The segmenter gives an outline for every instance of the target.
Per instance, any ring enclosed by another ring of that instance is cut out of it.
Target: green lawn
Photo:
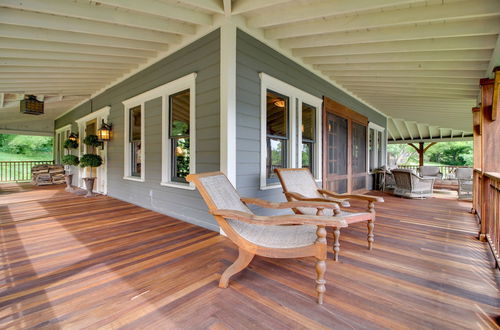
[[[40,152],[29,154],[30,155],[24,154],[17,154],[2,152],[0,150],[0,161],[48,161],[53,160],[53,153],[51,152]]]

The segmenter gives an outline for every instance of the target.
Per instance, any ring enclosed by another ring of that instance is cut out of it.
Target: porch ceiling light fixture
[[[279,99],[275,101],[274,104],[274,105],[278,107],[283,108],[285,107],[285,102],[286,101],[282,100]]]
[[[102,122],[101,126],[97,131],[98,140],[102,142],[105,142],[111,140],[112,129],[112,125],[110,124],[106,124],[103,119]]]

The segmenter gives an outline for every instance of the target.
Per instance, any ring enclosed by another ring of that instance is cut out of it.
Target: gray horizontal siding
[[[219,125],[220,101],[220,34],[217,30],[182,49],[107,90],[93,99],[92,109],[99,109],[105,106],[111,106],[109,120],[113,125],[113,139],[108,144],[108,195],[189,222],[214,230],[219,230],[213,218],[208,214],[206,206],[197,191],[193,191],[161,186],[161,138],[162,134],[161,115],[161,97],[145,103],[145,182],[136,182],[123,179],[124,147],[124,113],[122,101],[196,71],[196,172],[217,171],[220,167],[220,129]],[[55,124],[56,128],[73,123],[73,131],[76,131],[75,120],[90,113],[90,102],[87,102],[57,120]]]
[[[281,189],[260,190],[260,81],[259,73],[263,72],[317,97],[321,98],[326,96],[368,117],[369,121],[386,128],[386,118],[379,113],[365,105],[331,84],[242,31],[238,29],[237,36],[237,64],[236,91],[237,113],[236,121],[237,125],[237,186],[242,195],[258,197],[276,201],[284,201]]]

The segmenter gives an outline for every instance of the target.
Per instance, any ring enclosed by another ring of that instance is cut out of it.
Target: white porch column
[[[221,26],[221,34],[220,38],[221,42],[220,52],[221,56],[220,65],[220,104],[221,108],[220,113],[220,170],[225,173],[232,184],[236,186],[236,26],[231,20],[226,20]]]

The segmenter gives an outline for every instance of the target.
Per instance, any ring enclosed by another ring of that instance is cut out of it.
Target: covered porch
[[[497,327],[500,310],[498,299],[498,272],[487,243],[477,240],[478,225],[474,215],[470,213],[471,204],[442,194],[426,200],[407,200],[383,193],[386,202],[377,206],[376,239],[373,252],[365,247],[366,230],[363,224],[355,224],[341,234],[342,255],[339,262],[332,262],[331,232],[328,237],[327,288],[324,306],[315,303],[313,258],[293,259],[272,259],[257,257],[248,268],[235,277],[228,289],[217,288],[220,273],[237,257],[236,247],[226,238],[215,232],[106,196],[89,199],[66,192],[59,186],[34,187],[26,184],[9,184],[0,186],[0,224],[2,261],[3,265],[0,327],[5,328],[60,327],[83,328],[133,328],[137,327],[211,329],[240,328],[455,328],[484,329]],[[353,209],[366,206],[352,202]]]

